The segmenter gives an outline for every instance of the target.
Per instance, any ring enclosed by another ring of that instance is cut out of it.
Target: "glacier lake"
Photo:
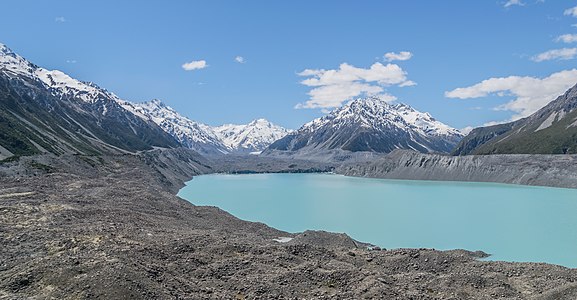
[[[358,178],[329,174],[256,174],[252,175],[207,175],[199,176],[188,182],[178,195],[196,205],[216,206],[244,220],[260,222],[284,231],[301,232],[307,229],[346,233],[356,240],[371,243],[384,248],[420,248],[481,250],[491,255],[488,260],[553,263],[569,267],[577,267],[577,190],[487,183],[414,181]]]

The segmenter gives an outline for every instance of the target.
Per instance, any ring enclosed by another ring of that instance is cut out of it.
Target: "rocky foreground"
[[[345,235],[316,232],[293,234],[279,231],[262,224],[242,221],[217,208],[195,206],[173,195],[193,175],[214,171],[208,162],[182,152],[106,157],[73,156],[66,158],[22,158],[18,161],[0,164],[0,299],[336,299],[575,299],[577,295],[577,270],[547,264],[491,262],[479,261],[483,252],[439,251],[424,249],[369,250],[365,244],[354,241]],[[294,238],[285,244],[274,240],[281,237]],[[300,170],[298,163],[287,170]]]

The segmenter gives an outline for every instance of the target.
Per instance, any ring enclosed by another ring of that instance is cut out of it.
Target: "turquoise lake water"
[[[299,232],[309,229],[343,232],[360,241],[368,242],[386,248],[420,248],[481,250],[491,254],[490,260],[545,262],[577,268],[577,190],[484,183],[410,181],[357,178],[328,174],[256,174],[252,175],[208,175],[195,177],[179,192],[179,196],[196,205],[206,205],[217,206],[242,219],[261,222],[278,229],[290,232]]]

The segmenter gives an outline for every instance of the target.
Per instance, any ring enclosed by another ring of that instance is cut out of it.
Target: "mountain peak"
[[[0,55],[3,55],[14,54],[14,52],[4,44],[0,43]]]
[[[368,97],[354,99],[343,106],[332,111],[330,115],[345,117],[353,117],[362,122],[368,122],[370,123],[379,116],[383,116],[396,117],[396,115],[391,113],[396,110],[396,106],[384,99],[376,96],[372,96]]]
[[[236,152],[256,152],[258,153],[263,150],[275,141],[290,133],[291,131],[280,126],[274,124],[263,118],[258,118],[245,125],[227,124],[213,128],[216,133],[227,147]]]
[[[31,65],[35,67],[37,67],[36,66],[29,62],[19,55],[14,52],[8,47],[4,44],[0,43],[0,66],[2,65],[15,64],[24,64]]]
[[[349,102],[342,107],[345,107],[357,108],[374,107],[386,107],[390,106],[389,102],[377,96],[370,96],[362,98],[357,98]]]
[[[378,97],[369,97],[356,99],[320,118],[314,120],[306,124],[294,133],[271,145],[270,149],[294,151],[304,148],[325,150],[340,149],[354,151],[390,152],[396,149],[410,149],[422,152],[449,152],[456,143],[462,138],[462,134],[457,130],[432,118],[430,114],[420,112],[406,104],[391,104],[387,101]]]
[[[269,121],[266,119],[262,118],[258,118],[248,123],[247,126],[272,126],[273,124]]]
[[[38,68],[38,67],[12,51],[12,50],[5,45],[0,43],[0,68],[5,70],[12,74],[21,75],[29,77],[34,77],[34,73]]]

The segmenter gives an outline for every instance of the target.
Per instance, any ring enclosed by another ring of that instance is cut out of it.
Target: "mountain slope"
[[[232,151],[240,153],[260,152],[267,148],[271,144],[289,134],[291,131],[280,126],[274,124],[264,119],[258,119],[244,125],[227,124],[213,128],[215,132],[227,147]]]
[[[166,105],[159,100],[153,100],[145,103],[137,103],[123,102],[123,107],[145,120],[151,121],[157,124],[166,132],[178,140],[183,146],[194,150],[204,155],[226,154],[230,151],[216,134],[210,126],[193,121],[183,116],[170,107]]]
[[[577,85],[529,117],[509,123],[486,127],[476,128],[460,142],[453,152],[454,155],[485,154],[577,154],[577,103]]]
[[[341,149],[351,151],[367,151],[385,153],[398,149],[410,149],[422,152],[450,152],[462,137],[460,132],[434,119],[427,113],[420,112],[404,104],[389,104],[377,98],[371,98],[353,100],[346,105],[333,111],[329,114],[306,124],[298,130],[275,142],[268,148],[267,152],[276,150],[285,151],[300,151]]]
[[[59,71],[50,71],[34,65],[12,51],[4,45],[0,44],[0,151],[3,157],[14,155],[27,155],[45,152],[60,154],[67,153],[94,154],[104,152],[132,152],[151,149],[155,147],[178,147],[179,143],[153,123],[144,121],[120,106],[118,97],[94,84],[81,82],[70,77]]]

